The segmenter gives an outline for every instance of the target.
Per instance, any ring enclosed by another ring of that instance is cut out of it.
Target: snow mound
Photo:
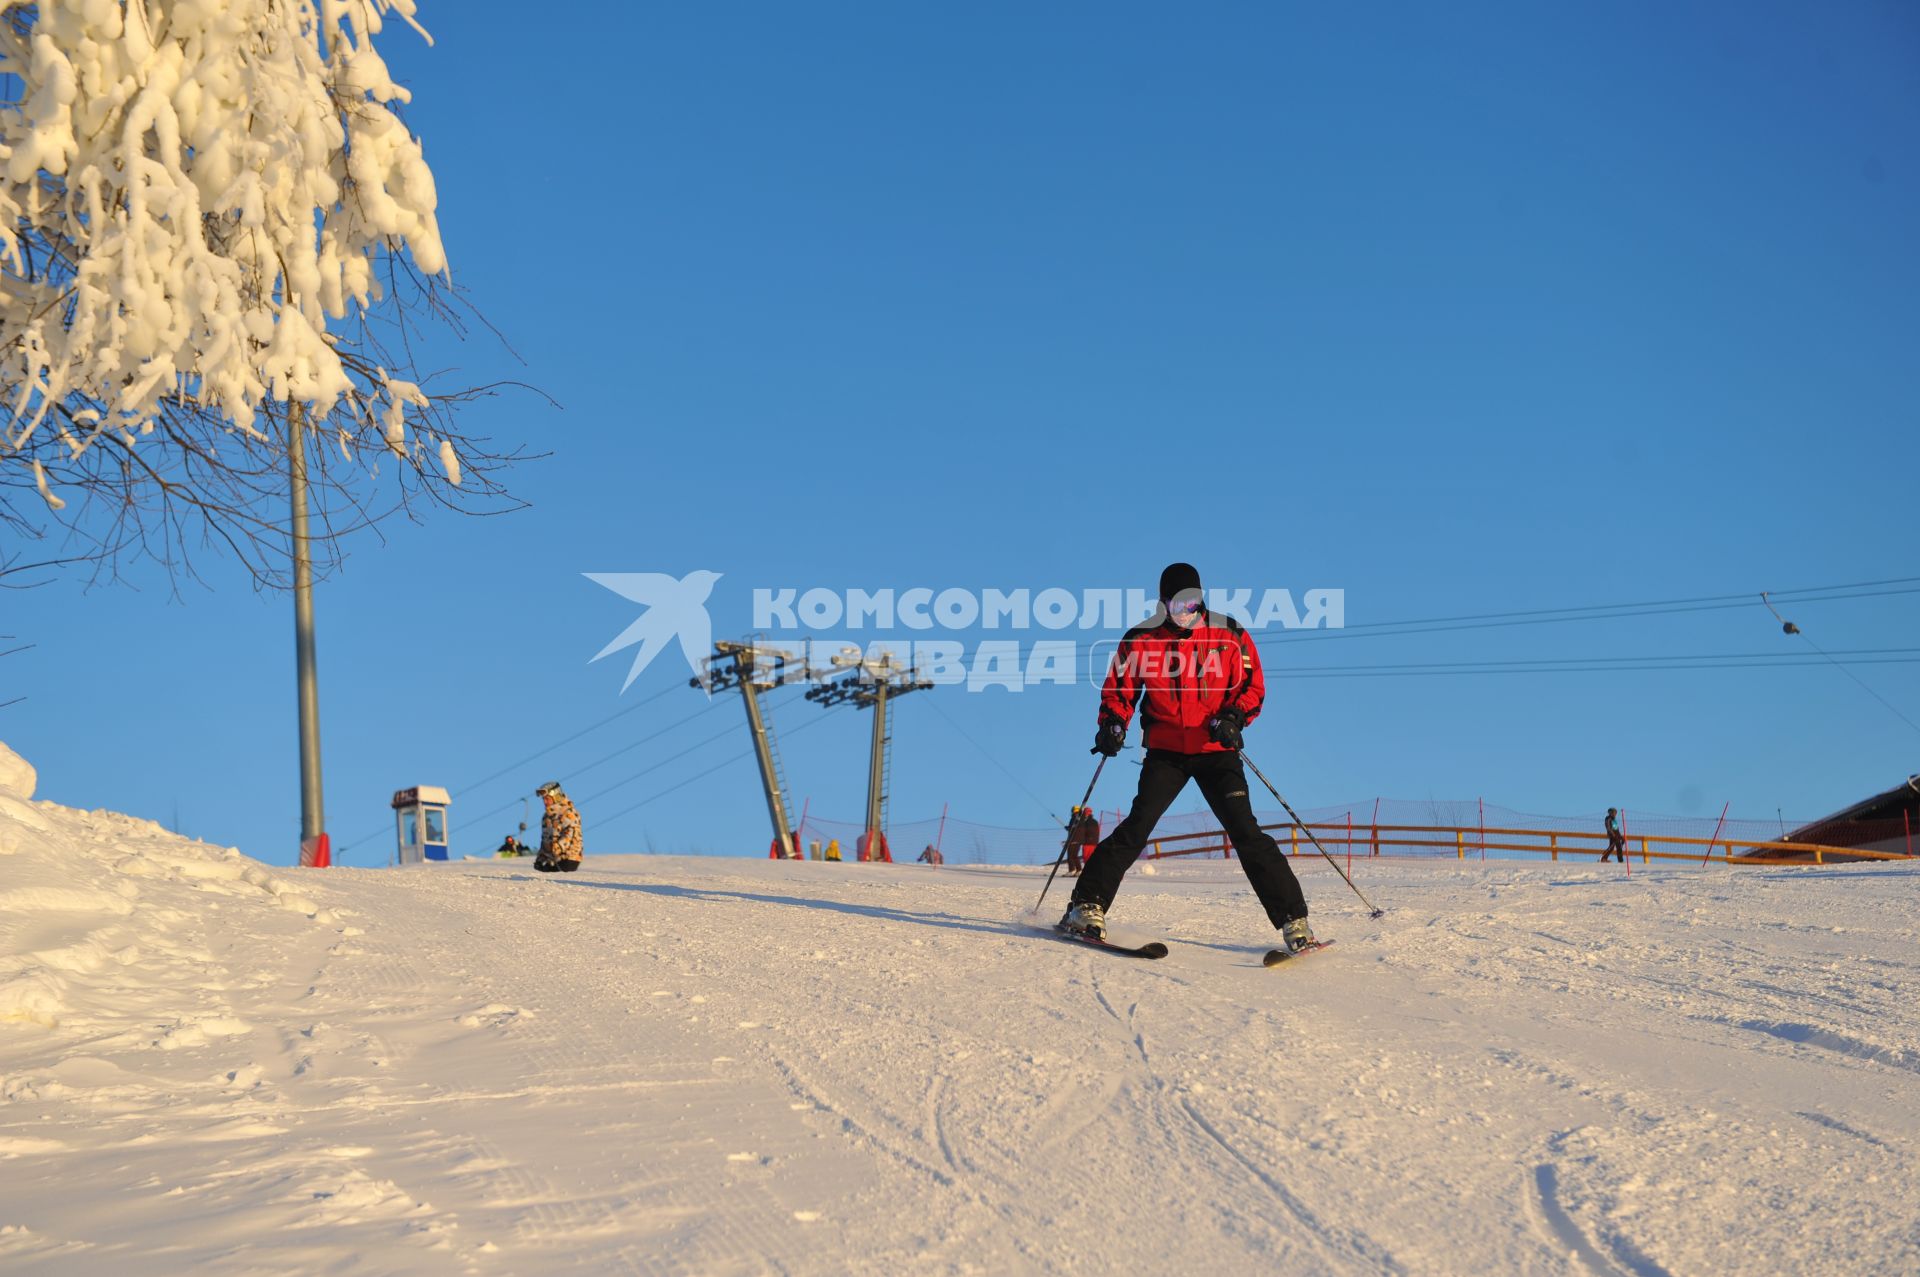
[[[0,855],[8,858],[0,889],[0,1023],[111,1030],[134,1018],[150,1023],[140,1033],[171,1048],[233,1033],[234,1017],[207,1011],[192,990],[192,983],[177,983],[207,960],[204,942],[189,939],[194,921],[226,906],[243,911],[285,910],[326,925],[335,919],[305,894],[233,848],[220,848],[173,834],[151,821],[105,811],[88,812],[30,799],[35,772],[16,754],[0,745]],[[171,1024],[156,1039],[151,1023]]]
[[[31,764],[4,743],[0,741],[0,793],[7,793],[24,800],[30,800],[33,796],[37,782],[37,773]]]

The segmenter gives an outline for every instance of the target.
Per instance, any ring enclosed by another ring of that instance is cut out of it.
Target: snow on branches
[[[446,318],[433,285],[446,271],[432,170],[395,108],[409,100],[373,44],[393,17],[420,31],[409,0],[0,0],[0,71],[18,78],[17,96],[0,104],[0,484],[9,466],[31,466],[35,487],[55,505],[46,472],[110,441],[121,447],[120,467],[154,430],[182,445],[181,418],[197,423],[188,451],[206,446],[204,424],[211,419],[243,444],[266,444],[290,412],[337,437],[344,457],[361,438],[412,460],[404,415],[437,406],[415,383],[391,376],[370,331],[391,280],[408,280],[434,318]],[[460,483],[460,449],[439,429],[418,450],[440,462],[442,481]]]
[[[433,275],[445,269],[433,179],[419,145],[390,109],[409,95],[392,81],[372,42],[389,10],[411,20],[413,0],[188,0],[166,4],[143,0],[41,0],[32,24],[7,32],[6,67],[26,88],[0,135],[6,182],[0,188],[0,250],[10,278],[3,319],[14,448],[70,392],[100,403],[99,429],[146,422],[167,395],[221,407],[241,429],[251,429],[261,399],[301,399],[323,415],[355,388],[327,338],[328,323],[378,298],[374,257],[406,246],[419,270]]]

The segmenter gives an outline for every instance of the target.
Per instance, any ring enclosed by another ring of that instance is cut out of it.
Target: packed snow
[[[1129,878],[1113,915],[1122,939],[1166,938],[1173,955],[1156,963],[1092,952],[1031,928],[1035,870],[590,855],[580,874],[550,879],[517,862],[467,862],[399,870],[284,870],[171,834],[149,821],[35,801],[0,757],[0,1250],[8,1273],[240,1272],[1045,1273],[1888,1273],[1920,1270],[1920,1212],[1914,1205],[1920,1047],[1912,867],[1708,869],[1356,861],[1359,881],[1390,912],[1373,922],[1323,862],[1299,862],[1328,951],[1265,971],[1271,937],[1234,864],[1192,862]]]

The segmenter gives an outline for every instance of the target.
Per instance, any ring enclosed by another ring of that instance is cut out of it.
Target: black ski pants
[[[1306,917],[1309,910],[1298,882],[1276,841],[1259,827],[1248,796],[1247,782],[1238,753],[1224,751],[1188,754],[1161,750],[1146,751],[1137,792],[1129,813],[1088,857],[1071,897],[1076,902],[1094,902],[1109,910],[1124,876],[1149,841],[1156,824],[1190,779],[1196,781],[1207,804],[1227,834],[1258,899],[1276,930],[1289,920]]]
[[[1602,863],[1606,862],[1617,852],[1620,863],[1626,864],[1626,846],[1624,838],[1620,833],[1611,831],[1608,835],[1608,846],[1602,857]]]

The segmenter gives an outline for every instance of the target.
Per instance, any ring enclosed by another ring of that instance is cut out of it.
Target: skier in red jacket
[[[1249,635],[1230,617],[1214,618],[1205,606],[1198,570],[1186,563],[1174,563],[1162,572],[1156,615],[1123,636],[1103,688],[1094,753],[1117,756],[1138,705],[1146,750],[1137,793],[1129,813],[1087,860],[1059,928],[1075,934],[1104,938],[1106,916],[1123,878],[1148,841],[1157,822],[1191,778],[1230,839],[1258,899],[1291,952],[1313,944],[1303,892],[1276,841],[1260,828],[1252,809],[1240,756],[1242,729],[1262,711],[1264,683],[1258,652]]]

